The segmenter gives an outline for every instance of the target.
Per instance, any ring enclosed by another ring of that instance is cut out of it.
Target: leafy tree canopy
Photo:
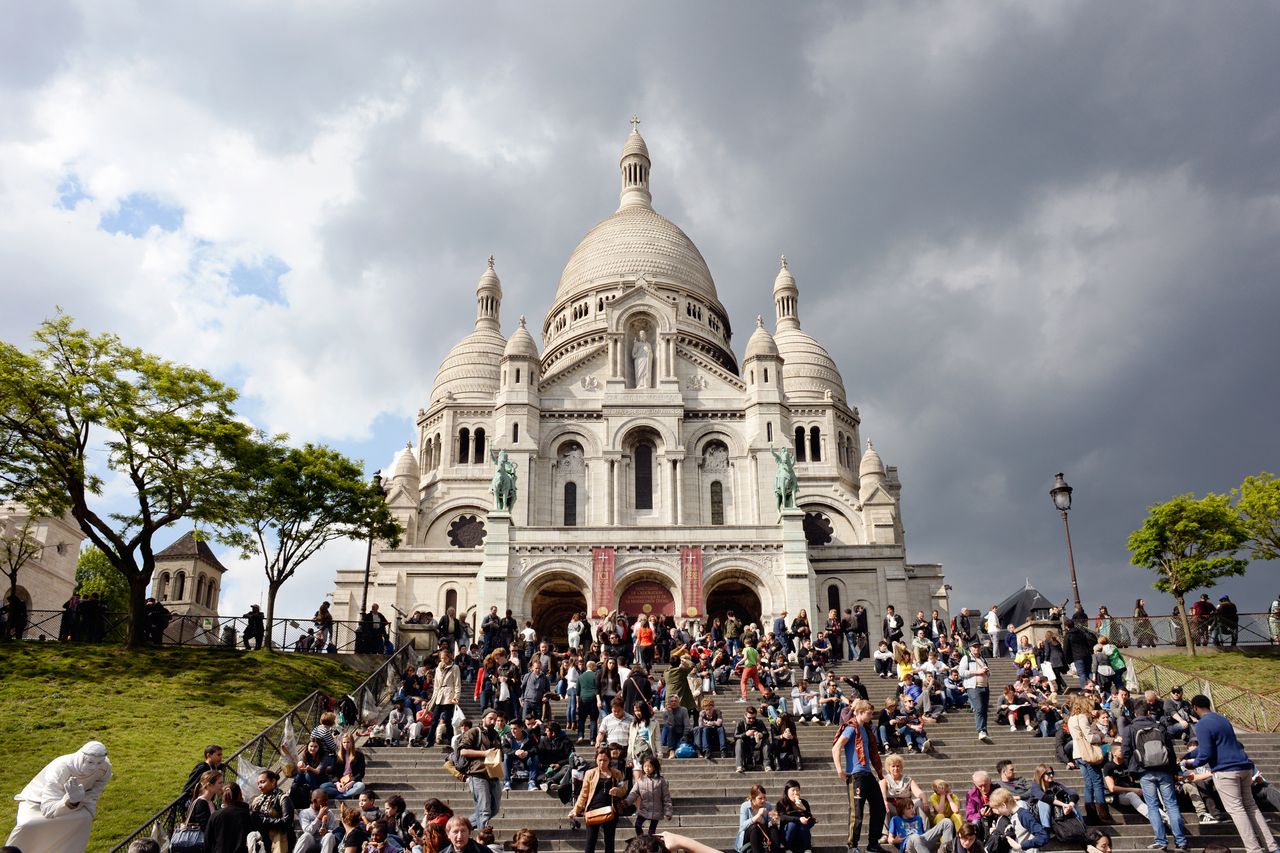
[[[265,437],[260,435],[245,440],[237,454],[240,461],[240,478],[231,515],[237,526],[221,529],[218,538],[241,551],[243,558],[261,557],[268,583],[267,620],[269,637],[276,595],[297,569],[326,544],[339,538],[372,539],[398,544],[402,530],[389,511],[382,492],[364,479],[361,465],[329,447],[309,444],[297,449],[286,444],[284,436]]]
[[[1189,493],[1151,507],[1147,518],[1141,527],[1130,535],[1128,542],[1132,563],[1156,572],[1153,588],[1174,596],[1177,601],[1189,653],[1195,654],[1190,628],[1186,619],[1184,596],[1194,590],[1215,585],[1220,578],[1243,575],[1248,561],[1235,556],[1247,539],[1247,532],[1227,495],[1210,494],[1198,499]]]
[[[35,347],[29,354],[6,342],[0,342],[0,496],[18,499],[34,512],[55,516],[69,510],[87,537],[129,583],[130,645],[142,642],[144,595],[154,567],[153,536],[181,519],[224,525],[235,507],[230,497],[235,480],[235,450],[249,431],[231,412],[236,393],[203,371],[169,362],[124,344],[113,334],[94,335],[74,327],[72,318],[61,313],[35,330]],[[101,505],[105,471],[119,477],[128,496],[126,509],[107,514]]]
[[[1247,533],[1252,558],[1256,560],[1280,560],[1280,479],[1265,471],[1257,475],[1246,477],[1241,486],[1232,492],[1236,502],[1236,508]]]
[[[75,592],[84,598],[97,593],[102,601],[106,610],[113,612],[122,612],[128,609],[130,592],[129,584],[121,573],[115,569],[105,554],[99,549],[91,545],[82,549],[77,562],[75,581]]]

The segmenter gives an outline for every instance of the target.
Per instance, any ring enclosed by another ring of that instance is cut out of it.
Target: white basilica
[[[758,318],[740,362],[731,345],[731,326],[708,266],[691,239],[651,206],[649,151],[635,124],[622,149],[620,206],[587,233],[567,261],[542,328],[542,352],[522,318],[508,339],[500,323],[501,286],[492,257],[476,288],[476,326],[442,361],[427,407],[417,412],[417,444],[400,451],[386,476],[387,500],[407,532],[399,548],[374,547],[368,600],[386,613],[455,609],[472,623],[492,605],[534,622],[543,636],[561,636],[573,611],[602,614],[614,609],[706,618],[733,611],[753,618],[806,608],[816,627],[831,607],[867,606],[875,627],[886,603],[909,612],[947,606],[941,565],[906,563],[898,475],[862,437],[859,411],[848,402],[841,374],[826,350],[801,327],[799,289],[784,257],[773,285],[774,333]],[[496,511],[491,489],[494,450],[505,450],[516,475],[517,494],[511,513]],[[354,569],[337,573],[336,617],[358,618],[365,572]],[[783,447],[793,453],[797,509],[780,509],[774,486]]]

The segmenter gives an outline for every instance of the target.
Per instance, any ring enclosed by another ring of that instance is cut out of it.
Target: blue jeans
[[[922,749],[924,743],[927,738],[923,731],[917,732],[904,726],[900,730],[901,736],[908,746],[911,746],[918,750]]]
[[[339,792],[337,784],[333,782],[326,782],[317,789],[325,792],[331,800],[346,799],[356,799],[365,790],[366,786],[362,781],[357,781],[350,786],[345,793]]]
[[[1078,684],[1079,688],[1083,689],[1090,675],[1090,662],[1086,660],[1074,660],[1073,665],[1078,678]]]
[[[954,708],[968,707],[969,701],[967,693],[963,691],[953,690],[946,690],[945,693],[947,706]]]
[[[853,660],[858,659],[858,649],[854,633],[852,632],[845,635],[845,638],[848,650],[848,659]]]
[[[840,708],[840,703],[838,702],[826,702],[821,705],[821,714],[823,719],[832,724],[836,724],[839,720]]]
[[[973,709],[976,731],[982,733],[987,731],[989,698],[990,694],[989,687],[976,687],[968,690],[970,704]]]
[[[1085,803],[1103,804],[1106,802],[1104,785],[1100,766],[1091,765],[1079,760],[1077,764],[1083,777],[1083,799]]]
[[[669,725],[663,725],[661,729],[661,743],[666,749],[675,750],[678,746],[683,737],[685,732],[683,728],[677,729],[673,726]]]
[[[798,821],[791,821],[785,824],[783,831],[784,846],[787,850],[799,852],[812,849],[812,840],[810,827],[802,824]]]
[[[1167,844],[1167,836],[1160,810],[1161,802],[1167,815],[1176,846],[1185,849],[1189,848],[1189,840],[1178,803],[1172,777],[1167,771],[1146,771],[1138,779],[1148,811],[1148,819],[1155,835],[1155,843]]]
[[[512,770],[522,766],[528,771],[528,783],[532,784],[538,775],[539,769],[539,759],[537,753],[530,753],[526,759],[522,760],[513,754],[508,754],[505,759],[506,783],[510,785]]]
[[[576,723],[578,703],[577,687],[575,686],[567,689],[566,704],[566,729],[572,729]]]
[[[717,749],[723,754],[727,749],[725,731],[723,726],[717,727],[698,727],[694,729],[695,743],[705,756],[713,748]],[[717,741],[717,746],[712,747],[711,741]]]
[[[478,829],[488,825],[499,811],[502,797],[502,781],[498,779],[492,779],[482,776],[467,776],[467,784],[475,804],[475,809],[471,817],[473,823]]]

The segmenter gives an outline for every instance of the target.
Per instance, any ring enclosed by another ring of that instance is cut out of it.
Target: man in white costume
[[[16,827],[9,836],[6,844],[18,847],[26,853],[85,853],[99,796],[113,774],[105,745],[96,741],[89,741],[77,752],[56,758],[43,768],[15,798],[19,803]]]

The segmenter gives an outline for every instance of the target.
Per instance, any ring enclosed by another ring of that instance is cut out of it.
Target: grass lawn
[[[1185,654],[1156,656],[1151,659],[1155,662],[1166,665],[1207,678],[1220,681],[1264,695],[1280,692],[1280,648],[1250,647],[1227,652],[1199,654],[1194,657]]]
[[[51,758],[75,751],[89,739],[106,743],[115,774],[100,800],[89,852],[106,851],[178,794],[190,770],[203,756],[204,745],[218,742],[229,754],[317,688],[331,695],[349,692],[367,676],[323,656],[207,649],[152,649],[129,651],[119,647],[0,643],[0,732],[0,843],[13,827],[17,808],[13,798]]]

